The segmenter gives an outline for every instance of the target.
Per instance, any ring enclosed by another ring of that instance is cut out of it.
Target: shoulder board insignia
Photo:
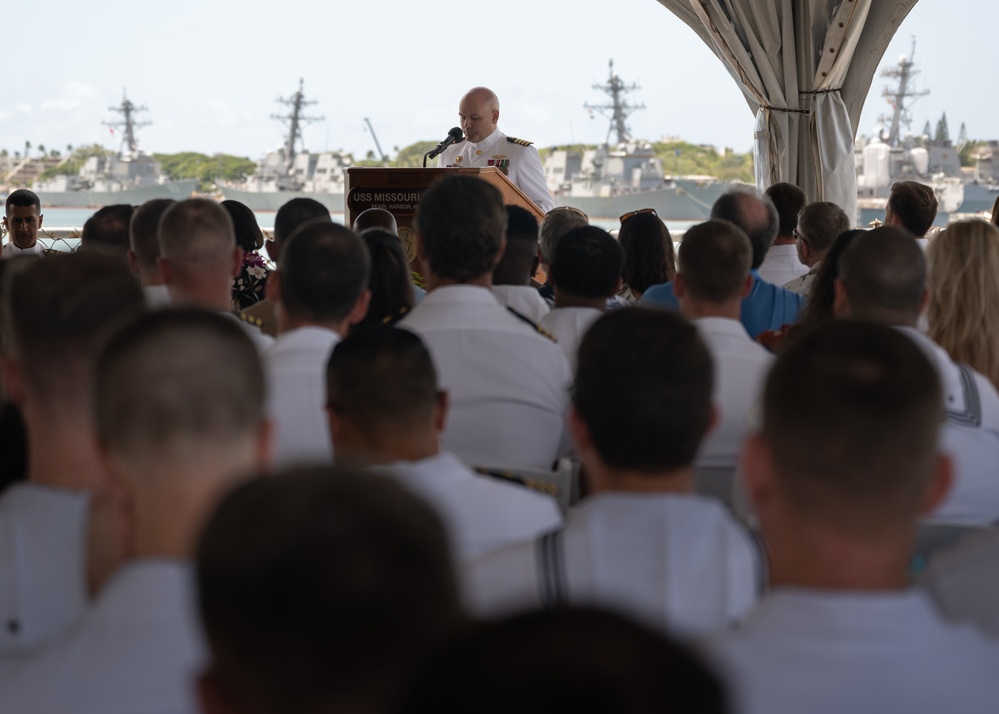
[[[239,311],[233,311],[233,314],[242,321],[262,329],[264,323],[261,319]]]
[[[513,308],[507,307],[506,309],[517,318],[528,325],[541,335],[555,343],[559,342],[553,334]]]
[[[529,146],[533,144],[533,142],[522,139],[507,136],[506,140],[511,143],[523,146]]]
[[[385,316],[381,321],[382,325],[389,326],[394,326],[405,317],[412,308],[408,307],[404,307],[399,310],[397,314]]]

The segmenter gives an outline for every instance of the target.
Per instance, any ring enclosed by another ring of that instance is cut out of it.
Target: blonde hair
[[[999,386],[999,300],[999,228],[982,220],[969,220],[950,224],[930,245],[928,251],[930,301],[927,315],[930,337],[947,351],[955,361],[967,364],[988,377],[993,384]]]

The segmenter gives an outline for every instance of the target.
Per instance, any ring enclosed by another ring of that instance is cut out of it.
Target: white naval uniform
[[[548,536],[491,554],[473,563],[464,573],[463,584],[471,613],[491,617],[563,603],[609,607],[656,628],[688,634],[703,634],[729,625],[743,616],[759,598],[765,580],[762,553],[749,531],[737,523],[723,506],[713,500],[692,494],[604,493],[589,496],[569,517],[559,536]]]
[[[999,570],[996,566],[999,561],[999,531],[987,531],[968,538],[951,549],[942,552],[931,560],[929,565],[921,575],[919,584],[929,593],[939,609],[947,619],[958,622],[970,622],[991,637],[999,639]]]
[[[440,388],[449,392],[449,413],[440,444],[470,466],[503,466],[550,469],[558,458],[570,452],[565,434],[565,417],[569,405],[570,367],[559,346],[499,304],[489,288],[466,285],[447,285],[432,290],[397,326],[419,334],[430,352],[437,370]]]
[[[0,686],[0,711],[22,714],[133,714],[137,712],[181,714],[196,714],[195,677],[204,661],[204,650],[193,600],[193,577],[189,566],[179,560],[132,560],[119,568],[102,590],[91,609],[68,637],[30,659],[19,662]]]
[[[332,463],[333,452],[325,408],[326,394],[325,378],[327,361],[340,336],[335,331],[315,326],[307,326],[281,333],[263,356],[268,383],[268,401],[267,412],[274,426],[274,465],[279,468],[298,463]]]
[[[784,285],[788,282],[809,272],[809,267],[800,261],[797,251],[797,245],[793,244],[775,244],[770,247],[761,266],[757,270],[760,278],[767,282],[780,286]]]
[[[0,657],[16,656],[28,653],[62,635],[85,611],[87,604],[86,582],[87,534],[90,497],[87,492],[39,485],[30,482],[11,485],[0,498]]]
[[[915,328],[900,327],[925,353],[937,370],[942,382],[945,402],[945,421],[941,430],[940,446],[954,459],[954,483],[944,501],[928,516],[928,520],[957,524],[986,525],[999,521],[999,398],[995,388],[986,377],[967,366],[955,363],[946,351]]]
[[[31,255],[40,256],[43,254],[43,246],[40,242],[36,242],[32,247],[25,249],[21,249],[11,241],[3,245],[2,254],[2,258],[9,258],[19,256],[27,256]]]
[[[578,350],[584,335],[589,328],[604,312],[596,309],[584,307],[568,307],[555,309],[541,320],[541,327],[553,334],[566,355],[574,375],[578,365]]]
[[[720,413],[717,425],[706,436],[700,448],[695,462],[697,466],[734,468],[737,464],[743,441],[752,424],[750,418],[758,409],[765,380],[774,359],[773,355],[751,339],[740,321],[726,318],[709,317],[692,320],[712,356],[715,373],[712,401]]]
[[[945,623],[924,594],[914,591],[869,593],[779,588],[768,595],[734,632],[719,633],[709,644],[722,676],[728,681],[736,714],[864,714],[961,712],[965,714],[996,712],[999,700],[999,643],[990,642],[972,628],[958,628]]]
[[[486,168],[494,165],[501,169],[514,184],[545,213],[549,212],[554,206],[537,149],[532,145],[525,145],[511,141],[497,128],[487,138],[475,144],[466,140],[448,147],[439,157],[438,166],[448,168]]]
[[[537,289],[529,285],[492,285],[492,291],[501,305],[512,309],[537,324],[547,315],[551,312],[551,308],[540,294]]]
[[[441,453],[435,456],[413,462],[397,462],[375,469],[389,475],[429,503],[440,515],[448,533],[456,563],[463,563],[510,544],[530,539],[560,526],[563,518],[553,498],[520,486],[474,473],[453,454]]]

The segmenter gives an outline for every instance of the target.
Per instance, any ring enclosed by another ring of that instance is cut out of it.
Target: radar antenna
[[[309,117],[302,115],[303,107],[318,103],[313,100],[306,100],[303,93],[304,79],[300,78],[300,84],[298,90],[289,98],[277,98],[277,102],[290,107],[290,113],[286,115],[271,114],[271,118],[276,119],[287,125],[289,129],[284,148],[288,170],[293,166],[297,145],[301,144],[304,151],[304,145],[301,132],[302,126],[307,123],[318,121],[323,121],[326,117]]]
[[[616,134],[616,144],[624,143],[631,140],[630,130],[626,123],[626,118],[635,111],[646,108],[644,104],[633,105],[627,102],[625,95],[632,91],[641,88],[636,84],[626,85],[613,71],[613,58],[609,62],[609,78],[606,84],[593,84],[592,88],[603,92],[610,97],[612,103],[604,105],[596,105],[584,104],[585,109],[599,111],[610,118],[607,139],[608,144],[612,132]]]
[[[891,147],[896,147],[900,146],[901,131],[903,124],[907,129],[911,127],[912,118],[910,110],[912,102],[919,98],[928,95],[929,91],[915,91],[910,88],[910,83],[918,72],[913,61],[917,39],[913,35],[912,40],[912,47],[909,58],[901,57],[897,66],[883,70],[882,77],[898,80],[894,87],[884,87],[883,94],[893,111],[890,122],[890,127],[886,143]],[[881,122],[888,122],[887,117],[881,117]]]
[[[123,129],[122,146],[127,148],[130,155],[138,155],[138,150],[135,135],[135,129],[150,125],[151,122],[139,122],[134,119],[134,114],[147,110],[146,106],[136,107],[127,97],[126,90],[123,90],[123,98],[120,105],[109,107],[109,110],[123,115],[121,120],[112,122],[105,121],[101,123],[113,130],[119,128]]]

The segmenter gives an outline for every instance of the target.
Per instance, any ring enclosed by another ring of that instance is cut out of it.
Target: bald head
[[[468,142],[476,143],[488,137],[496,128],[499,117],[499,102],[496,94],[486,87],[475,87],[467,92],[462,98],[459,105],[459,117],[462,129]]]
[[[171,300],[178,304],[190,304],[213,310],[228,310],[231,306],[232,280],[240,269],[242,254],[236,243],[233,222],[228,212],[216,202],[206,199],[195,198],[179,202],[169,207],[161,218],[158,229],[161,272],[170,292]]]
[[[722,195],[712,207],[711,218],[730,221],[743,230],[749,238],[753,251],[752,269],[760,268],[770,247],[776,238],[779,227],[779,217],[777,211],[769,197],[757,195],[755,191],[741,190],[733,190]]]
[[[883,227],[870,231],[853,242],[840,257],[840,276],[838,281],[835,308],[837,317],[847,317],[894,325],[915,325],[924,302],[926,279],[926,265],[922,250],[906,231],[891,227]]]
[[[361,212],[355,219],[353,225],[353,231],[358,234],[367,229],[376,228],[383,229],[398,236],[398,227],[396,219],[394,215],[386,209],[378,208],[370,208]]]

